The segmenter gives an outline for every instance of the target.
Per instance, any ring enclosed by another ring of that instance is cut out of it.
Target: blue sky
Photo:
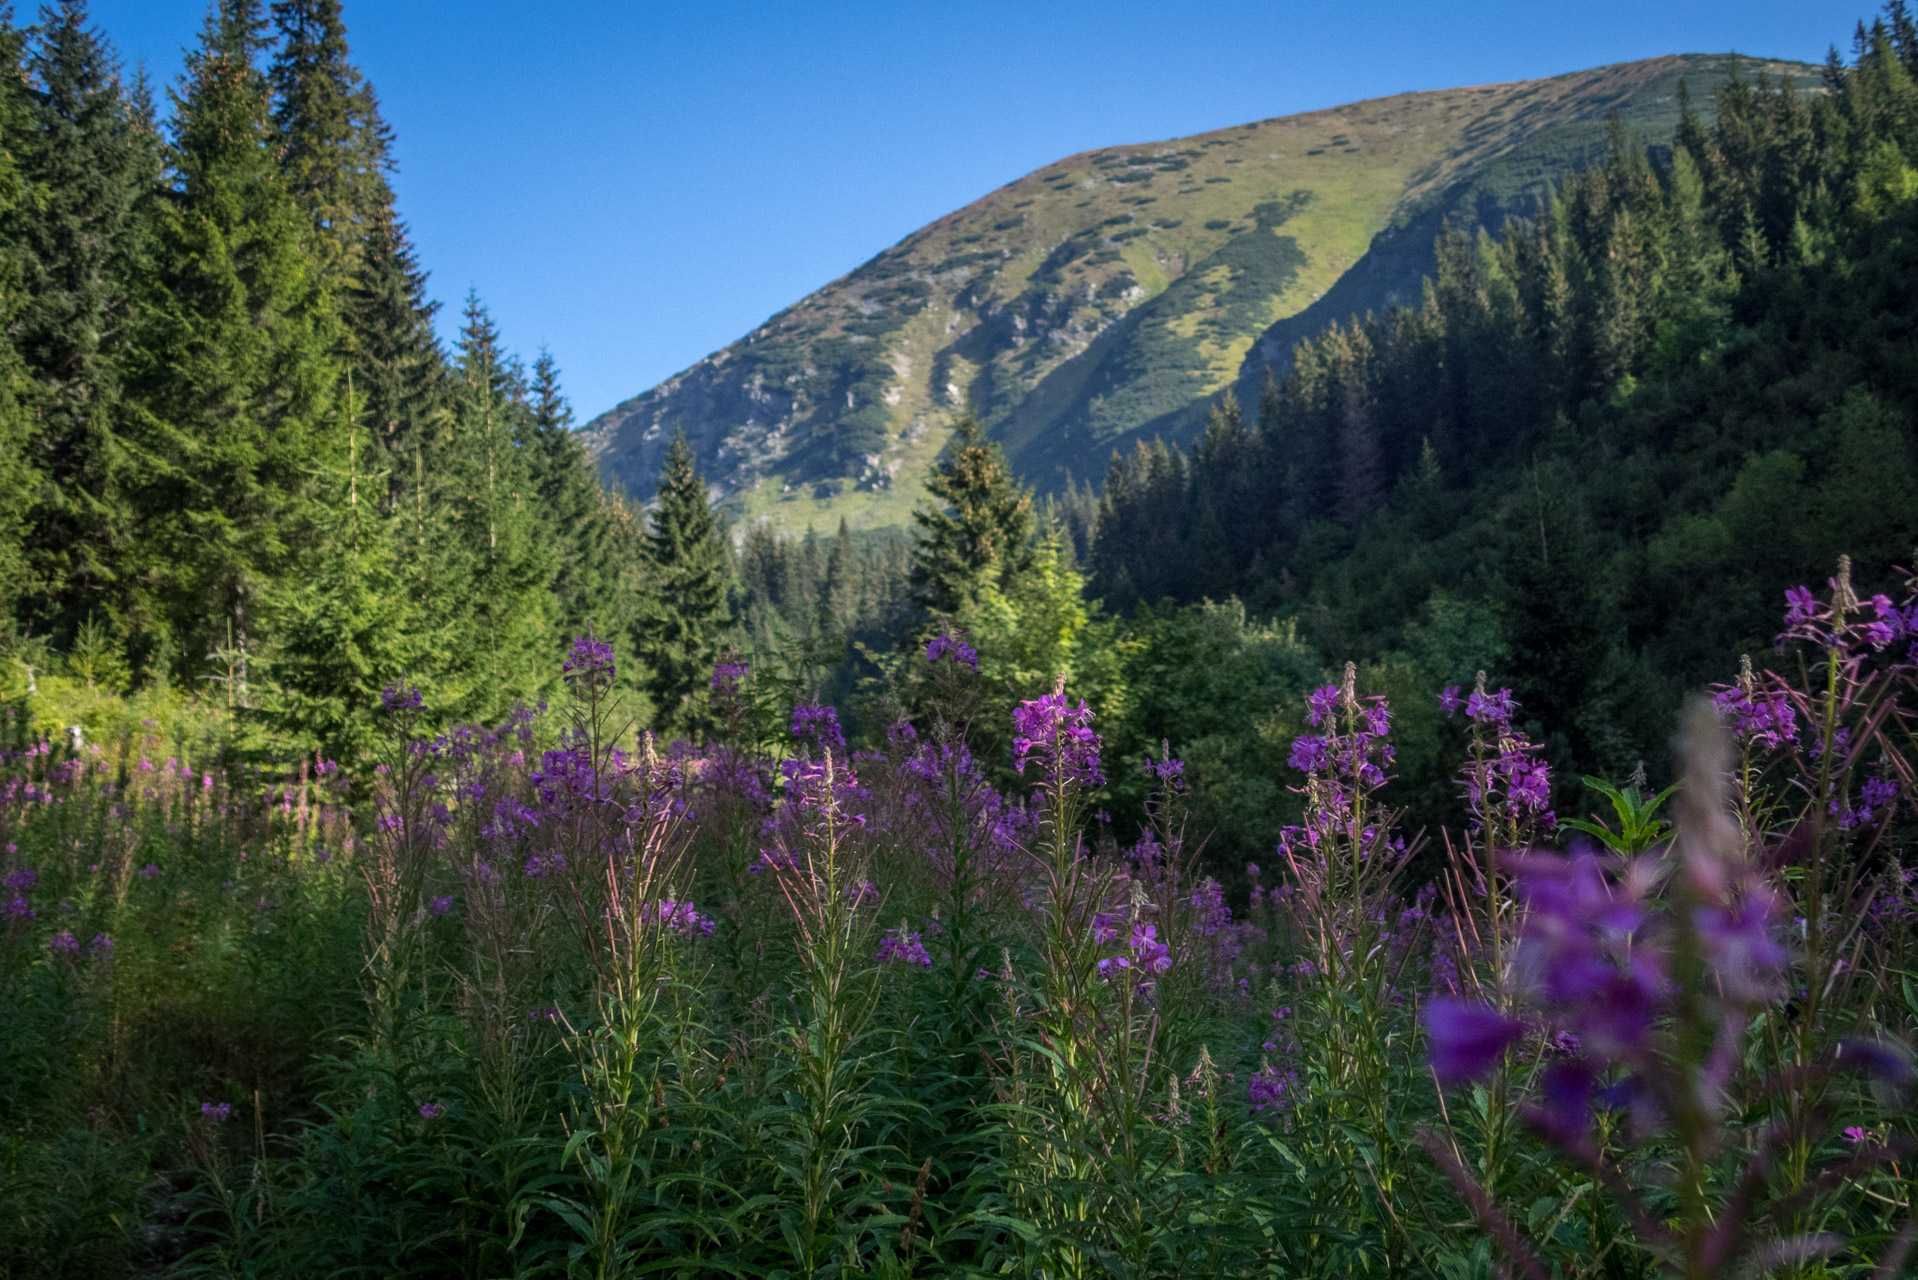
[[[497,0],[345,0],[355,58],[375,82],[397,139],[399,209],[412,226],[449,334],[469,286],[485,298],[509,343],[529,358],[543,343],[553,351],[582,420],[666,378],[931,220],[1050,160],[1092,147],[1170,137],[1402,91],[1536,77],[1664,53],[1730,51],[1819,61],[1868,11],[1859,0],[1484,0],[1478,3],[1133,3],[1128,0],[975,0],[971,4],[875,3],[507,3]],[[92,11],[125,59],[170,82],[207,9],[202,0],[94,0]]]

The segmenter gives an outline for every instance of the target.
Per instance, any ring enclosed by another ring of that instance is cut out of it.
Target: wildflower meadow
[[[1918,1240],[1913,1208],[1911,811],[1918,599],[1860,594],[1844,564],[1822,593],[1793,590],[1779,644],[1683,713],[1675,785],[1588,779],[1589,817],[1551,811],[1549,773],[1509,691],[1488,683],[1430,691],[1462,743],[1459,827],[1408,832],[1393,809],[1394,708],[1345,672],[1311,693],[1289,759],[1303,817],[1229,895],[1189,819],[1185,765],[1163,751],[1145,764],[1144,824],[1121,838],[1097,811],[1110,780],[1096,710],[1065,686],[1012,708],[1010,757],[982,756],[983,687],[968,637],[943,630],[910,656],[912,690],[881,740],[853,748],[831,706],[791,703],[735,654],[711,671],[712,731],[696,743],[656,740],[626,718],[612,645],[588,634],[567,655],[562,698],[496,723],[429,731],[431,707],[408,685],[385,691],[380,761],[358,778],[322,759],[273,776],[150,725],[115,742],[70,744],[13,731],[1,801],[0,1269],[9,1275],[430,1276],[1894,1276]]]

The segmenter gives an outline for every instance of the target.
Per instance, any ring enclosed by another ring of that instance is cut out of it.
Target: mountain
[[[1026,478],[1044,490],[1103,475],[1113,450],[1156,435],[1184,443],[1197,428],[1209,399],[1231,385],[1254,397],[1266,367],[1284,367],[1293,342],[1335,320],[1416,298],[1444,220],[1497,228],[1509,214],[1528,215],[1557,180],[1604,153],[1612,114],[1642,145],[1666,144],[1679,120],[1681,85],[1708,116],[1714,90],[1730,76],[1785,78],[1816,92],[1820,68],[1724,55],[1674,55],[1531,81],[1397,95],[1163,142],[1106,147],[1048,165],[919,230],[720,351],[586,424],[583,435],[605,478],[642,498],[651,494],[673,428],[683,425],[705,474],[737,517],[828,527],[843,515],[855,529],[903,524],[958,411],[972,407]]]

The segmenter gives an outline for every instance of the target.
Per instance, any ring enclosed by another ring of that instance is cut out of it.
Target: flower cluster
[[[839,724],[836,709],[829,705],[800,705],[794,707],[790,730],[795,740],[802,743],[811,741],[822,751],[843,753],[846,746],[844,734]]]
[[[1796,712],[1789,698],[1781,689],[1759,689],[1750,678],[1749,661],[1745,676],[1737,685],[1720,687],[1713,695],[1714,706],[1726,720],[1739,739],[1762,750],[1773,751],[1790,742],[1796,742],[1798,730]]]
[[[381,707],[383,711],[393,713],[424,709],[424,698],[417,688],[388,685],[381,691]]]
[[[876,959],[882,963],[902,963],[915,964],[928,969],[932,966],[932,958],[923,944],[921,932],[908,932],[902,924],[895,932],[887,934],[878,948]]]
[[[692,901],[679,901],[668,898],[658,902],[643,904],[638,915],[643,923],[657,922],[664,929],[683,936],[711,936],[716,926],[711,918],[697,912]]]
[[[1252,1111],[1256,1112],[1268,1109],[1287,1109],[1292,1104],[1298,1085],[1297,1072],[1282,1072],[1270,1063],[1265,1063],[1248,1081],[1248,1092]]]
[[[925,659],[932,664],[946,661],[958,666],[964,666],[976,674],[979,670],[979,659],[976,650],[966,642],[961,634],[947,629],[932,637],[925,646]]]
[[[1101,738],[1088,727],[1095,716],[1082,698],[1074,708],[1061,690],[1037,699],[1022,702],[1013,714],[1015,772],[1023,774],[1028,763],[1038,764],[1043,779],[1049,783],[1069,782],[1096,787],[1106,782],[1100,763]]]
[[[1318,732],[1299,735],[1291,745],[1290,764],[1308,775],[1306,785],[1292,789],[1306,797],[1302,824],[1282,829],[1280,852],[1291,858],[1314,857],[1322,841],[1335,836],[1350,839],[1366,854],[1394,843],[1390,834],[1379,826],[1358,821],[1359,802],[1389,780],[1386,771],[1397,753],[1388,739],[1393,717],[1385,697],[1356,695],[1356,669],[1348,663],[1342,684],[1319,687],[1307,697],[1307,724]]]
[[[1775,935],[1783,902],[1752,867],[1692,847],[1679,869],[1673,888],[1676,912],[1657,912],[1647,897],[1659,874],[1646,859],[1610,862],[1588,852],[1565,856],[1532,852],[1514,860],[1516,885],[1526,909],[1517,966],[1543,1017],[1547,1049],[1553,1060],[1541,1075],[1542,1105],[1532,1111],[1533,1122],[1556,1141],[1575,1144],[1585,1133],[1595,1084],[1614,1067],[1644,1073],[1661,1060],[1655,1029],[1674,1012],[1681,955],[1695,955],[1707,976],[1703,982],[1727,1019],[1773,992],[1787,956]],[[1490,1071],[1528,1030],[1526,1023],[1488,1005],[1441,998],[1428,1003],[1424,1012],[1432,1069],[1448,1084]],[[1720,1036],[1703,1083],[1713,1095],[1736,1065],[1736,1038]]]
[[[1885,649],[1898,640],[1913,640],[1907,660],[1918,661],[1918,603],[1902,609],[1888,596],[1880,593],[1861,600],[1852,587],[1850,557],[1840,556],[1836,575],[1828,580],[1829,602],[1820,601],[1806,585],[1789,588],[1786,593],[1785,631],[1777,638],[1781,645],[1788,640],[1803,640],[1826,649],[1843,651],[1853,656]]]
[[[576,639],[562,665],[562,674],[568,683],[580,685],[590,690],[605,689],[613,683],[616,673],[615,657],[613,647],[590,633]]]
[[[1473,757],[1464,768],[1462,782],[1468,804],[1482,827],[1497,827],[1503,819],[1522,829],[1535,824],[1549,829],[1557,824],[1550,807],[1551,787],[1549,766],[1539,757],[1542,749],[1512,724],[1518,706],[1509,688],[1487,691],[1484,672],[1479,671],[1473,692],[1461,700],[1459,686],[1447,686],[1439,696],[1439,707],[1449,716],[1462,709],[1471,723],[1474,745]]]
[[[1132,929],[1129,947],[1130,953],[1103,958],[1097,962],[1100,975],[1110,977],[1121,971],[1135,968],[1145,973],[1162,974],[1171,969],[1173,963],[1169,946],[1158,939],[1156,925],[1135,923]],[[1112,929],[1110,917],[1106,917],[1108,936],[1116,936],[1116,930]],[[1100,931],[1098,921],[1095,917],[1094,937],[1097,941]]]
[[[713,694],[728,698],[736,697],[740,692],[750,669],[746,662],[723,658],[715,664],[709,683]]]

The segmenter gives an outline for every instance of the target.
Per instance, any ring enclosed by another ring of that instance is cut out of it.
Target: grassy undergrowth
[[[1306,813],[1235,906],[1199,868],[1180,761],[1152,762],[1147,827],[1120,845],[1095,818],[1105,770],[1090,708],[1058,691],[1014,710],[1014,773],[982,757],[976,655],[942,634],[900,683],[901,716],[883,743],[850,751],[830,708],[777,706],[741,664],[719,666],[705,744],[657,744],[622,717],[609,647],[587,637],[572,650],[565,705],[493,726],[436,728],[417,693],[388,690],[386,762],[357,779],[320,760],[279,772],[235,763],[214,731],[152,721],[70,743],[15,710],[0,812],[0,1270],[9,1275],[505,1275],[1550,1276],[1889,1275],[1911,1243],[1910,948],[1911,643],[1918,603],[1856,597],[1842,570],[1826,600],[1795,599],[1781,675],[1749,670],[1689,722],[1685,785],[1670,802],[1621,786],[1564,855],[1544,767],[1501,689],[1441,692],[1465,753],[1471,828],[1409,841],[1391,811],[1392,709],[1347,679],[1318,691],[1291,758]]]

